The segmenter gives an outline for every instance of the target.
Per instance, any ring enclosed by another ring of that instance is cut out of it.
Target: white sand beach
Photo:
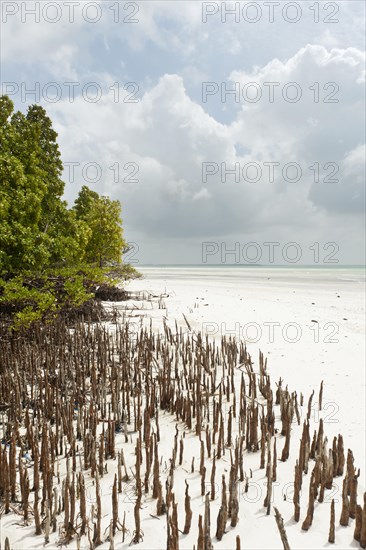
[[[352,449],[356,467],[361,469],[358,487],[358,502],[361,503],[365,485],[365,439],[364,292],[363,272],[357,269],[331,270],[263,268],[154,268],[140,268],[144,278],[130,282],[127,287],[132,292],[149,291],[155,298],[154,302],[131,299],[127,304],[131,333],[152,320],[154,330],[162,330],[164,320],[175,331],[175,321],[188,334],[205,333],[218,342],[222,335],[239,339],[244,335],[257,372],[259,349],[268,359],[268,370],[273,384],[281,377],[291,392],[304,395],[304,405],[300,409],[300,425],[294,420],[292,425],[291,450],[288,461],[277,463],[277,479],[273,486],[271,514],[267,516],[263,503],[266,493],[266,471],[259,468],[259,453],[245,453],[244,469],[249,478],[249,487],[246,493],[244,483],[238,483],[239,521],[234,529],[228,521],[226,533],[220,542],[215,539],[216,520],[220,505],[221,475],[228,477],[230,470],[230,448],[216,463],[216,497],[211,502],[211,535],[214,548],[226,550],[235,548],[236,536],[240,535],[242,549],[283,549],[273,513],[273,506],[277,507],[282,515],[291,549],[352,548],[360,547],[353,539],[354,519],[347,528],[339,525],[342,497],[342,477],[335,478],[332,489],[326,491],[323,502],[316,502],[313,524],[307,533],[300,528],[307,511],[311,465],[303,479],[300,522],[294,522],[293,488],[294,468],[309,396],[315,390],[310,421],[310,432],[319,429],[319,422],[322,417],[329,448],[334,435],[343,433],[345,449]],[[183,530],[185,479],[189,484],[193,516],[190,534],[179,536],[179,550],[197,549],[198,515],[204,515],[204,498],[201,494],[201,477],[198,469],[200,453],[199,438],[172,415],[162,411],[160,415],[160,433],[161,480],[164,488],[177,426],[181,437],[184,432],[184,455],[182,463],[174,470],[174,493],[177,504],[179,529]],[[147,550],[162,550],[166,548],[166,516],[156,517],[156,501],[149,495],[143,495],[141,514],[142,541],[135,548]],[[10,514],[1,518],[1,543],[8,536],[13,549],[42,548],[44,536],[34,537],[34,525],[23,526],[20,518]],[[134,527],[134,482],[131,474],[131,480],[123,484],[122,493],[118,495],[119,517],[126,511],[126,525],[129,531],[123,543],[121,532],[117,532],[114,541],[114,549],[128,549]],[[116,460],[108,460],[108,473],[101,479],[103,544],[98,547],[105,550],[112,548],[107,540],[109,522],[111,518],[111,497]],[[126,444],[123,434],[116,434],[116,449],[124,449],[125,459],[132,473],[135,462],[136,433],[132,431]],[[336,501],[335,544],[328,544],[330,509],[332,498]],[[95,505],[94,480],[86,477],[88,514]],[[207,491],[209,491],[212,458],[205,457]],[[51,534],[46,548],[56,548],[60,538],[57,532]],[[324,383],[323,407],[320,412],[317,402],[322,379]],[[277,435],[277,453],[281,455],[284,437]],[[79,548],[89,548],[87,537],[81,537]],[[75,550],[79,543],[74,538],[67,546]],[[61,460],[60,471],[65,474],[65,460]],[[194,457],[195,463],[194,473],[190,468]],[[234,420],[233,435],[238,430]],[[238,369],[238,381],[242,372]]]
[[[365,273],[363,268],[306,268],[208,267],[148,267],[139,269],[145,278],[131,282],[128,289],[146,289],[156,294],[162,293],[169,294],[164,299],[167,309],[167,318],[173,327],[175,320],[187,329],[182,313],[186,316],[193,330],[218,338],[222,335],[233,336],[237,339],[245,338],[252,357],[257,361],[259,348],[268,358],[269,370],[275,381],[281,376],[291,389],[309,395],[324,379],[325,401],[328,407],[325,422],[330,436],[338,432],[340,426],[349,439],[348,444],[359,458],[360,467],[366,460],[365,445],[365,410],[366,404],[365,365]],[[365,472],[361,473],[365,484]]]
[[[140,268],[145,280],[135,280],[128,287],[132,289],[147,289],[154,294],[164,293],[167,320],[173,328],[175,321],[186,330],[185,315],[193,331],[199,331],[217,339],[223,335],[234,336],[237,340],[246,336],[248,348],[256,365],[259,349],[267,356],[270,373],[275,381],[281,376],[292,391],[302,392],[307,399],[314,388],[316,396],[322,379],[324,382],[324,398],[322,416],[329,441],[340,432],[346,436],[345,446],[353,450],[356,462],[361,469],[360,492],[365,489],[365,405],[366,401],[365,370],[365,295],[364,270],[359,268],[313,269],[214,267],[166,267]],[[335,488],[324,510],[317,510],[318,520],[312,532],[304,534],[291,520],[292,506],[283,500],[283,488],[286,484],[285,476],[273,499],[284,513],[291,548],[322,548],[328,546],[327,539],[329,508],[331,498],[337,499],[340,507],[341,485]],[[275,528],[261,512],[261,506],[261,502],[246,507],[243,523],[239,529],[246,548],[282,548]],[[335,547],[344,548],[356,546],[345,529],[338,526]],[[234,548],[234,540],[228,536],[224,545],[215,542],[215,548]],[[314,408],[315,430],[319,418]],[[293,463],[286,465],[292,476]],[[308,494],[304,491],[304,501]]]

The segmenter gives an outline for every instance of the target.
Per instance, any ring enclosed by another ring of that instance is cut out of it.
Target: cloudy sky
[[[21,111],[34,101],[44,105],[55,124],[65,166],[66,198],[71,204],[83,183],[122,202],[125,238],[136,247],[128,259],[139,264],[193,264],[205,262],[234,262],[285,263],[294,257],[307,264],[337,261],[341,264],[364,264],[365,153],[364,104],[365,83],[364,2],[350,0],[338,2],[287,1],[227,2],[174,1],[92,2],[81,0],[77,2],[2,2],[1,48],[3,93],[8,93]]]

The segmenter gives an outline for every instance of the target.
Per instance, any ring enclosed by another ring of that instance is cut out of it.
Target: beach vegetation
[[[127,246],[123,236],[120,202],[103,196],[83,185],[71,209],[63,198],[65,184],[62,178],[63,166],[56,133],[46,112],[40,105],[31,105],[25,114],[14,110],[14,106],[9,97],[3,95],[0,99],[0,313],[12,318],[13,328],[28,326],[39,320],[53,318],[55,314],[77,308],[93,299],[97,290],[101,285],[112,286],[122,279],[126,279],[138,275],[132,267],[122,265],[122,255]]]

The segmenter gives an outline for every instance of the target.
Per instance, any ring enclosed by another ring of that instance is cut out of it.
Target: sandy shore
[[[254,370],[258,369],[258,350],[262,350],[268,358],[268,372],[273,383],[281,377],[291,392],[304,393],[304,406],[300,408],[301,424],[293,423],[290,458],[285,462],[278,462],[276,482],[273,487],[272,504],[280,509],[292,550],[329,548],[328,538],[330,507],[333,498],[336,506],[336,541],[332,547],[341,549],[359,547],[353,539],[354,519],[347,528],[338,525],[341,507],[342,477],[335,478],[332,489],[326,492],[323,504],[316,503],[313,525],[308,532],[301,531],[301,525],[307,510],[310,473],[304,477],[301,498],[301,520],[296,524],[293,518],[294,508],[292,501],[294,464],[298,454],[298,444],[310,394],[315,391],[311,420],[311,431],[318,429],[321,416],[330,444],[334,434],[343,433],[345,449],[352,448],[356,466],[361,468],[358,491],[360,503],[365,486],[365,429],[364,312],[364,288],[361,271],[355,270],[313,270],[214,268],[140,268],[144,278],[130,282],[127,289],[135,292],[148,291],[155,297],[152,302],[131,299],[126,306],[131,332],[152,321],[154,330],[162,329],[164,321],[175,331],[175,323],[190,335],[201,332],[218,341],[224,335],[245,339],[254,364]],[[215,538],[216,520],[220,504],[220,480],[222,474],[230,475],[230,452],[227,448],[225,455],[216,464],[217,497],[211,502],[211,526],[214,549],[235,549],[235,537],[240,534],[242,549],[281,549],[282,545],[273,515],[267,516],[263,504],[266,491],[265,471],[259,468],[259,453],[246,453],[244,463],[245,472],[252,473],[247,493],[243,484],[239,484],[239,523],[233,530],[228,522],[227,532],[219,543]],[[184,501],[185,479],[189,484],[193,519],[190,534],[180,536],[180,550],[192,550],[197,543],[197,517],[204,512],[204,500],[201,494],[201,476],[197,470],[200,452],[200,440],[170,414],[162,412],[160,416],[161,440],[159,446],[161,461],[161,478],[163,486],[168,472],[176,425],[184,439],[184,461],[174,472],[174,491],[178,508],[178,525],[181,530],[184,524]],[[156,518],[156,502],[148,494],[142,501],[141,524],[145,539],[136,547],[146,550],[162,550],[166,548],[166,521],[164,517]],[[23,526],[20,518],[11,514],[1,518],[1,543],[7,535],[13,549],[42,548],[44,536],[34,537],[34,525]],[[129,547],[134,527],[133,511],[135,499],[134,484],[132,480],[123,486],[123,491],[118,497],[119,514],[126,512],[126,522],[129,532],[124,543],[120,532],[116,535],[114,546],[115,550]],[[101,481],[104,541],[98,548],[108,550],[111,544],[106,541],[111,513],[111,489],[116,466],[114,460],[108,460],[108,472]],[[131,432],[130,441],[126,444],[121,433],[116,435],[116,449],[123,449],[128,467],[133,470],[135,459],[136,434]],[[89,511],[95,503],[94,480],[86,478]],[[324,383],[323,410],[318,412],[317,397],[322,379]],[[52,533],[47,548],[57,548],[58,533]],[[212,458],[205,460],[207,471],[206,481],[209,486]],[[90,548],[87,539],[83,536],[79,548]],[[284,437],[278,438],[278,453],[282,450]],[[67,547],[77,549],[77,542],[74,538]],[[191,464],[195,456],[196,470],[191,473]],[[61,460],[60,471],[65,473],[65,463]]]
[[[170,295],[164,299],[167,309],[169,322],[173,324],[176,318],[180,325],[187,328],[182,313],[186,316],[193,330],[218,338],[224,335],[245,338],[252,357],[257,361],[259,348],[268,357],[269,371],[275,380],[281,376],[291,388],[308,396],[314,388],[317,393],[320,383],[324,379],[324,422],[330,437],[339,432],[340,425],[361,465],[366,463],[366,438],[365,419],[366,415],[365,354],[365,292],[364,273],[362,269],[250,268],[233,267],[173,268],[139,268],[145,279],[133,281],[128,287],[132,289],[147,289],[156,294],[163,293]],[[365,486],[365,470],[360,475]]]

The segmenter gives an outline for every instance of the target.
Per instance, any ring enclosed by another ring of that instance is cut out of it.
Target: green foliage
[[[42,274],[29,272],[13,277],[9,280],[0,279],[0,313],[7,313],[12,315],[13,322],[12,327],[16,329],[23,327],[28,328],[34,321],[50,321],[56,315],[74,308],[78,308],[95,296],[96,289],[103,284],[111,285],[113,282],[105,270],[86,265],[77,267],[45,270]]]
[[[26,163],[24,159],[24,151],[20,150],[25,147],[26,137],[18,132],[18,126],[6,120],[2,125],[0,131],[0,210],[1,214],[0,223],[0,272],[15,272],[23,268],[30,268],[44,265],[48,255],[46,239],[39,228],[39,223],[41,216],[41,203],[42,197],[46,191],[46,186],[41,180],[34,153],[30,152]],[[18,124],[22,117],[19,113]],[[2,114],[1,118],[2,122],[4,118]]]
[[[124,264],[122,265],[117,265],[109,268],[105,268],[104,272],[110,277],[113,282],[117,283],[121,281],[126,281],[130,279],[134,279],[139,278],[142,276],[131,264]]]
[[[23,326],[28,326],[33,322],[53,313],[57,311],[57,301],[54,288],[49,282],[40,287],[34,283],[31,278],[27,279],[21,276],[17,276],[7,281],[0,280],[0,287],[1,291],[0,302],[0,306],[4,306],[8,308],[9,312],[13,314],[13,328],[17,329]]]
[[[74,210],[79,219],[83,220],[87,225],[90,230],[90,236],[86,247],[85,260],[101,267],[112,263],[117,264],[121,263],[122,255],[122,250],[126,244],[123,239],[123,234],[120,215],[121,213],[121,206],[119,201],[112,201],[108,197],[100,196],[95,192],[83,186],[75,203]]]
[[[61,178],[63,168],[55,130],[45,110],[38,105],[30,105],[26,115],[13,111],[14,105],[6,95],[0,98],[0,278],[0,311],[9,310],[14,316],[14,327],[29,325],[36,320],[51,317],[66,307],[78,307],[92,297],[97,284],[111,284],[111,280],[105,278],[112,265],[116,271],[121,263],[122,251],[126,245],[123,239],[120,202],[102,196],[83,185],[73,208],[69,209],[66,202],[62,200],[65,185]],[[136,275],[135,269],[122,266],[125,278]]]
[[[76,200],[73,208],[76,213],[77,217],[81,219],[85,219],[88,215],[92,209],[94,203],[99,197],[98,193],[90,189],[84,185],[81,189]]]
[[[60,226],[60,214],[67,215],[63,212],[61,197],[64,190],[64,184],[61,179],[62,166],[59,149],[56,140],[57,135],[44,109],[36,105],[29,108],[26,116],[20,112],[12,113],[13,106],[8,98],[2,97],[0,103],[1,116],[0,141],[0,210],[2,214],[0,221],[0,273],[16,273],[24,269],[39,269],[50,264],[55,257],[55,238]]]

